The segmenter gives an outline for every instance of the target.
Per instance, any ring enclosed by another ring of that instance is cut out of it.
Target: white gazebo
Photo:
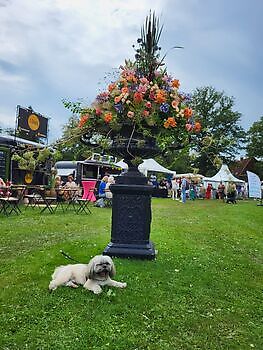
[[[168,169],[159,164],[158,162],[153,159],[145,159],[138,167],[139,171],[147,177],[148,172],[157,172],[169,174],[174,174],[177,172]],[[128,165],[122,160],[115,164],[125,170],[128,169]]]
[[[138,166],[139,171],[145,175],[147,177],[148,172],[157,172],[169,174],[175,174],[175,171],[172,171],[164,167],[157,162],[153,159],[147,159],[142,161],[144,162],[142,163]]]
[[[246,182],[244,181],[239,179],[234,176],[231,172],[226,164],[223,164],[217,174],[216,174],[212,177],[204,177],[203,180],[204,182],[208,183],[217,183],[217,184],[221,182],[226,183],[231,182],[243,184]]]

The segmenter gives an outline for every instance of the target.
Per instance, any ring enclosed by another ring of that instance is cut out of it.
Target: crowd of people
[[[227,203],[236,203],[236,199],[242,199],[247,197],[246,189],[244,185],[238,184],[237,185],[233,182],[229,182],[225,184],[221,181],[216,187],[211,183],[205,184],[201,182],[192,181],[183,176],[178,178],[174,176],[171,180],[162,178],[158,183],[157,177],[155,175],[151,175],[149,178],[148,184],[152,185],[154,188],[163,189],[167,190],[168,197],[171,197],[172,200],[179,200],[185,203],[187,199],[191,200],[200,199],[217,199],[225,201]]]

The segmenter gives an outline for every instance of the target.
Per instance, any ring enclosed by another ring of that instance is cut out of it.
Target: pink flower
[[[188,123],[185,125],[187,131],[189,131],[187,132],[191,131],[192,127],[192,125]]]
[[[148,88],[144,85],[140,84],[138,88],[137,87],[137,92],[144,94],[146,93],[147,89]]]
[[[147,80],[148,79],[144,77],[140,79],[140,82],[143,84],[147,84],[150,82]]]
[[[152,101],[153,100],[155,99],[155,96],[154,92],[150,92],[149,97]]]
[[[147,101],[145,104],[145,105],[147,108],[151,108],[152,106],[151,102]]]
[[[130,111],[127,113],[127,115],[129,118],[133,118],[134,116],[134,112]]]
[[[148,117],[149,115],[149,111],[145,110],[144,110],[142,114],[143,114],[144,117]]]

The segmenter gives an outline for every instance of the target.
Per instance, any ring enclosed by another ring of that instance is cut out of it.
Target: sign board
[[[248,179],[249,193],[249,197],[252,198],[257,198],[261,199],[262,195],[261,188],[261,182],[259,176],[252,172],[248,171],[247,172]]]
[[[47,139],[48,129],[48,119],[40,114],[35,112],[30,108],[25,108],[18,105],[17,119],[17,123],[16,136],[30,141],[39,142],[43,143],[43,139]]]

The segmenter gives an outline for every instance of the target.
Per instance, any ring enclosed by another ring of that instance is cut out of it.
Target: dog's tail
[[[62,250],[60,250],[60,253],[65,257],[68,259],[78,263],[81,263],[79,261],[73,258]]]

